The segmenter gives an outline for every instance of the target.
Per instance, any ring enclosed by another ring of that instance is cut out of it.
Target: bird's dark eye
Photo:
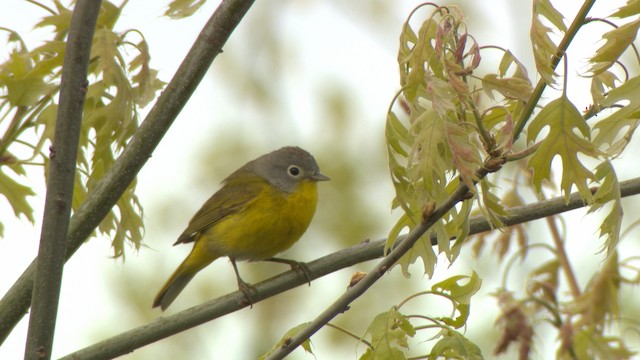
[[[288,172],[291,176],[296,177],[299,175],[300,175],[301,171],[299,167],[295,165],[292,165],[288,167]]]

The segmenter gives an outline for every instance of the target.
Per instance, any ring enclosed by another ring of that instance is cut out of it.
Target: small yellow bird
[[[239,274],[235,260],[270,260],[288,263],[293,266],[294,261],[274,258],[275,255],[291,247],[305,232],[315,212],[317,201],[317,182],[331,180],[321,173],[318,164],[311,154],[298,147],[284,147],[249,162],[231,174],[223,181],[223,185],[202,207],[191,220],[174,245],[195,242],[192,251],[171,276],[155,298],[152,307],[160,307],[163,311],[171,304],[196,273],[218,258],[228,256],[233,266],[239,288],[248,297],[252,286],[243,281]]]

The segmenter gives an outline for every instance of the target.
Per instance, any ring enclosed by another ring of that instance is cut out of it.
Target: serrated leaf
[[[29,187],[19,183],[2,171],[0,171],[0,193],[6,198],[13,210],[16,217],[20,217],[20,215],[24,215],[32,224],[35,223],[34,213],[32,208],[27,199],[27,197],[36,195],[34,191]],[[0,233],[0,237],[4,234]]]
[[[404,354],[398,348],[398,346],[408,348],[407,338],[415,336],[415,330],[407,318],[398,311],[397,308],[392,308],[390,311],[382,313],[376,316],[367,329],[365,336],[370,335],[372,348],[367,356],[366,352],[362,358],[371,359],[405,359]]]
[[[525,102],[529,101],[533,88],[531,84],[528,80],[516,78],[500,78],[495,74],[487,74],[482,79],[483,89],[487,95],[494,99],[492,92],[495,91],[499,93],[507,99],[517,99]]]
[[[484,216],[489,222],[492,228],[502,228],[504,225],[501,219],[509,215],[502,203],[500,198],[491,191],[491,188],[497,187],[485,178],[480,183],[482,205],[480,208]]]
[[[533,168],[534,174],[532,179],[537,191],[541,191],[542,182],[550,178],[551,165],[554,158],[560,156],[562,163],[562,172],[561,189],[567,203],[573,186],[577,188],[582,198],[590,204],[592,196],[587,183],[596,179],[594,174],[585,167],[578,157],[579,153],[589,156],[597,156],[597,152],[590,140],[590,128],[581,114],[567,97],[563,96],[546,105],[530,124],[527,138],[530,143],[536,139],[543,129],[548,127],[549,134],[539,143],[539,147],[529,160],[528,167]]]
[[[418,99],[425,108],[430,107],[441,117],[446,117],[448,112],[457,110],[455,101],[458,97],[458,94],[450,82],[438,78],[430,74],[426,74],[426,80],[425,95],[424,99]]]
[[[619,81],[618,77],[610,71],[604,71],[592,77],[590,90],[594,104],[600,104],[604,101],[605,97],[611,90],[615,88],[615,84]]]
[[[445,122],[445,138],[450,150],[453,165],[462,180],[467,186],[471,192],[475,192],[476,170],[482,166],[482,160],[476,146],[470,139],[471,134],[461,126],[450,122]]]
[[[556,31],[563,33],[566,31],[566,27],[563,16],[555,9],[549,0],[533,0],[533,16],[530,34],[533,46],[534,58],[538,71],[545,82],[551,85],[555,83],[554,77],[557,76],[552,65],[552,60],[557,54],[557,46],[551,39],[550,34]],[[555,26],[555,30],[543,24],[542,19],[545,19]]]
[[[611,67],[629,47],[636,39],[638,30],[640,27],[640,19],[627,23],[604,34],[605,44],[597,50],[594,56],[589,59],[592,64],[590,72],[594,74],[599,74]]]
[[[431,243],[429,234],[425,234],[414,244],[412,248],[399,259],[396,265],[400,265],[404,276],[409,277],[410,275],[409,270],[409,266],[415,262],[418,258],[422,259],[424,267],[424,272],[430,278],[432,277],[434,272],[437,261],[437,257]],[[402,217],[406,218],[407,214],[403,214]]]
[[[640,13],[640,0],[628,0],[627,3],[612,14],[610,16],[614,17],[623,18],[627,17],[634,16]]]
[[[38,69],[33,69],[33,62],[29,53],[21,51],[13,51],[10,55],[8,60],[0,65],[0,87],[5,87],[3,97],[9,101],[10,106],[15,107],[22,106],[26,107],[33,106],[38,102],[43,95],[48,93],[55,87],[44,81],[44,74]]]
[[[619,155],[629,142],[631,137],[638,125],[640,117],[640,76],[636,76],[628,80],[621,85],[611,90],[607,95],[599,104],[605,108],[621,105],[623,106],[609,116],[597,123],[594,127],[597,133],[593,141],[597,146],[601,147],[605,144],[609,146],[605,150],[609,155],[614,156]]]
[[[260,360],[265,359],[269,356],[275,351],[280,348],[289,341],[296,335],[310,324],[309,322],[305,322],[294,327],[288,330],[282,337],[274,346],[271,350],[259,357]],[[311,346],[311,339],[307,339],[301,343],[301,347],[308,353],[313,354]]]
[[[525,66],[515,57],[511,51],[508,50],[504,52],[503,56],[499,65],[499,71],[498,75],[502,78],[506,77],[507,74],[513,65],[515,69],[513,73],[512,78],[524,80],[530,84],[531,82],[528,76],[528,73]]]
[[[602,251],[606,251],[606,257],[614,252],[620,239],[620,232],[622,223],[623,211],[621,200],[620,186],[614,169],[612,165],[609,161],[605,161],[596,168],[595,175],[600,184],[599,188],[594,195],[594,201],[587,213],[592,213],[604,209],[606,204],[610,204],[610,211],[603,220],[599,228],[599,237],[606,239],[602,247]]]
[[[481,352],[480,348],[457,331],[451,330],[444,330],[440,332],[441,339],[433,346],[429,355],[429,359],[435,360],[440,358],[453,359],[480,360],[484,359]]]
[[[441,293],[447,295],[448,298],[452,300],[453,309],[460,314],[455,318],[447,317],[440,318],[445,324],[459,328],[465,325],[470,312],[470,303],[471,297],[481,288],[481,280],[474,271],[471,276],[460,275],[451,277],[432,286],[432,291],[435,293]],[[465,285],[460,285],[460,281],[467,281]]]

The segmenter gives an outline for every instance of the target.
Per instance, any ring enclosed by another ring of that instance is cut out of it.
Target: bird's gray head
[[[318,164],[312,155],[306,151],[298,147],[287,146],[262,156],[252,161],[251,164],[256,174],[281,190],[288,192],[294,191],[296,185],[302,181],[307,180],[316,182],[330,180],[328,177],[321,173]]]

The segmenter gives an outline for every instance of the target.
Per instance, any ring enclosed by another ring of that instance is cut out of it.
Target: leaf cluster
[[[10,53],[7,60],[0,65],[0,121],[8,124],[0,142],[0,189],[18,216],[22,214],[33,223],[33,210],[28,200],[34,193],[26,179],[25,166],[44,166],[44,175],[48,175],[48,165],[51,157],[55,156],[55,140],[53,136],[58,107],[56,95],[60,87],[61,70],[65,53],[65,47],[72,11],[59,1],[54,1],[55,8],[33,2],[48,13],[34,27],[52,29],[51,38],[31,50],[18,33],[8,29]],[[148,45],[141,33],[135,30],[119,31],[115,28],[123,8],[104,0],[93,41],[78,155],[76,179],[74,187],[73,210],[77,209],[111,166],[138,127],[139,109],[149,104],[164,84],[157,77],[157,71],[151,68]],[[124,240],[132,241],[136,248],[140,246],[143,232],[142,209],[135,193],[135,182],[99,226],[98,232],[111,236],[115,256],[124,255]],[[53,144],[47,153],[44,147]],[[32,142],[34,134],[38,140]],[[10,170],[14,176],[7,175]]]
[[[617,302],[623,281],[618,270],[624,262],[617,255],[623,216],[619,184],[614,162],[626,149],[638,124],[638,101],[637,80],[619,59],[632,48],[638,32],[638,1],[631,1],[606,19],[587,18],[592,2],[587,1],[570,24],[549,0],[534,0],[530,35],[536,70],[540,77],[535,87],[524,64],[510,51],[496,46],[480,46],[469,32],[460,8],[425,3],[413,11],[402,28],[398,57],[401,88],[389,109],[386,125],[386,136],[390,170],[396,193],[393,206],[402,209],[402,216],[390,233],[387,248],[391,248],[403,230],[412,229],[422,222],[424,209],[430,203],[441,204],[462,182],[472,190],[469,199],[445,215],[430,231],[437,236],[438,253],[432,248],[429,236],[425,236],[398,262],[406,275],[411,263],[421,258],[426,275],[432,276],[440,253],[445,253],[449,262],[454,262],[468,233],[468,217],[472,212],[482,214],[496,229],[503,226],[500,219],[509,213],[508,207],[522,204],[529,193],[542,200],[547,192],[556,191],[564,195],[566,203],[573,188],[589,207],[587,213],[604,212],[599,232],[606,261],[584,289],[579,289],[554,220],[550,219],[550,246],[544,240],[531,244],[524,227],[506,229],[498,234],[494,247],[500,259],[504,258],[515,240],[520,248],[514,257],[526,260],[529,248],[541,246],[551,251],[551,260],[535,266],[526,285],[527,297],[516,300],[505,286],[498,295],[501,313],[496,325],[503,331],[495,354],[503,353],[510,343],[518,342],[520,359],[528,358],[533,345],[536,320],[549,317],[563,338],[557,356],[571,358],[611,357],[628,358],[631,354],[619,334],[613,336],[605,325],[622,315]],[[592,105],[582,114],[566,91],[570,84],[566,73],[561,83],[557,64],[569,61],[565,54],[573,37],[596,21],[609,24],[613,29],[603,34],[604,43],[588,61],[591,67],[584,76],[591,79]],[[504,158],[508,163],[498,174],[480,179],[473,178],[485,158]],[[483,52],[500,50],[502,57],[494,72],[479,73]],[[558,293],[562,273],[573,292],[570,300]],[[478,255],[490,237],[485,234],[476,237],[474,250]],[[421,22],[416,19],[426,8],[431,11]],[[543,93],[553,96],[549,102],[541,101]],[[615,18],[621,19],[624,25],[616,25]]]

